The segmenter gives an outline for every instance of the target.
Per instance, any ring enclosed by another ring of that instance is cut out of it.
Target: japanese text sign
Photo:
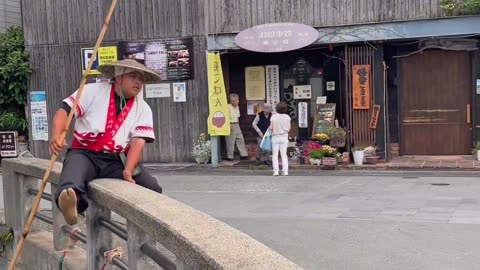
[[[17,155],[17,137],[18,133],[15,131],[7,131],[5,132],[0,132],[0,156],[3,157],[16,157]]]
[[[353,109],[370,109],[370,78],[371,76],[370,65],[354,65],[353,68]]]
[[[258,25],[244,30],[235,36],[235,43],[241,48],[252,51],[269,53],[290,51],[305,47],[315,42],[319,36],[319,32],[310,26],[296,23],[281,23],[273,23]]]
[[[229,113],[226,93],[220,57],[219,53],[207,53],[208,81],[209,108],[208,127],[208,133],[213,136],[226,136],[230,135],[230,122],[226,120],[229,119]]]
[[[97,66],[109,63],[116,62],[118,58],[117,55],[117,46],[111,46],[107,47],[99,47],[96,58],[92,66],[91,70],[89,75],[97,74],[95,75],[102,74],[97,70]],[[94,48],[82,48],[82,72],[84,73],[88,66],[89,61],[93,54]]]

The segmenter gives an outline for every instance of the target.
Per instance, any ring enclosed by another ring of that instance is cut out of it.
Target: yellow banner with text
[[[230,135],[229,111],[228,107],[227,98],[221,63],[220,54],[207,52],[208,78],[209,111],[208,124],[208,133],[212,136],[226,136]]]

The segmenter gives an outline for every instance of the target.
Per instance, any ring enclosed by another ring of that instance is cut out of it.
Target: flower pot
[[[366,160],[368,164],[377,164],[378,162],[379,156],[369,156],[365,158],[367,159]]]
[[[309,161],[311,165],[321,165],[321,161],[323,160],[319,159],[314,159],[310,158]]]
[[[324,157],[322,160],[322,164],[325,166],[330,166],[335,167],[337,164],[337,158],[333,157]]]
[[[358,166],[363,165],[364,157],[364,151],[354,151],[353,154],[354,164]]]

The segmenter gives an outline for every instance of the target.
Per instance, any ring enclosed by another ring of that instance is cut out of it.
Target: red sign
[[[249,51],[264,52],[269,53],[290,51],[305,47],[315,42],[319,37],[319,32],[315,29],[307,25],[294,23],[272,23],[268,24],[264,24],[255,26],[244,30],[235,36],[235,42],[238,46]]]

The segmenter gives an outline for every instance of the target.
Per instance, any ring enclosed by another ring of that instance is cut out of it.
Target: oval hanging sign
[[[244,30],[237,34],[235,38],[235,43],[242,48],[251,51],[271,53],[289,51],[299,49],[307,46],[315,42],[319,37],[319,32],[312,27],[303,24],[293,23],[270,23],[255,26]]]

